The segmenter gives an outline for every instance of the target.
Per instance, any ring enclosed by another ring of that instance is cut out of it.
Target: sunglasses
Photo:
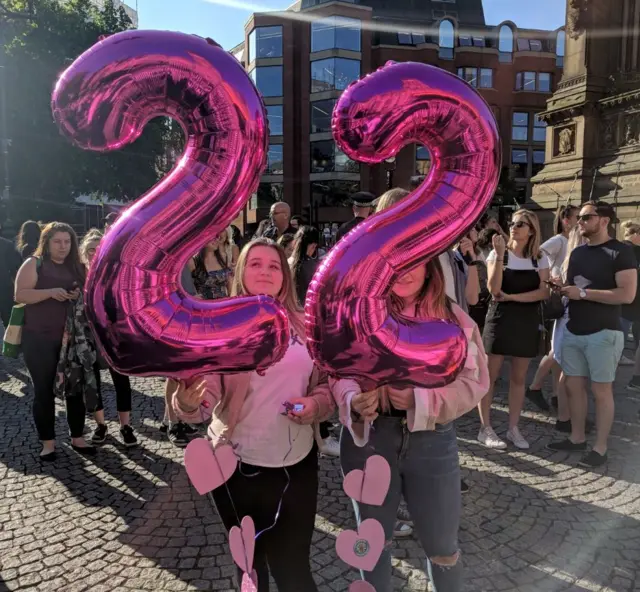
[[[586,222],[593,218],[597,218],[601,217],[597,214],[588,214],[584,215],[579,215],[577,219],[579,223],[580,222]]]
[[[519,229],[525,227],[530,227],[530,224],[526,222],[522,221],[517,221],[519,222],[512,222],[509,224],[509,228],[517,228]]]

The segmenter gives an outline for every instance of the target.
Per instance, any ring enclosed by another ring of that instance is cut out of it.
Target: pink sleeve
[[[356,445],[361,447],[368,443],[371,424],[369,421],[354,423],[352,419],[351,410],[351,401],[354,396],[361,393],[360,387],[355,380],[347,379],[330,379],[331,392],[338,408],[340,421],[350,432]]]
[[[461,327],[467,336],[469,348],[465,366],[454,382],[445,387],[433,389],[415,388],[415,409],[408,412],[407,423],[410,431],[433,430],[436,424],[442,424],[449,423],[473,409],[486,394],[489,389],[489,382],[488,361],[484,349],[481,337],[477,326],[469,316],[456,306],[454,311]]]
[[[190,382],[180,381],[180,386],[177,394],[173,399],[173,407],[180,420],[187,423],[196,424],[207,422],[210,420],[214,409],[220,401],[222,397],[222,376],[218,374],[209,374]],[[191,394],[204,387],[204,390],[199,401],[199,406],[195,409],[189,408],[185,401],[191,402],[190,393]]]

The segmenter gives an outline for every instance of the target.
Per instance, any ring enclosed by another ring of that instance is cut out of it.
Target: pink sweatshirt
[[[477,325],[460,307],[454,304],[453,311],[460,326],[464,331],[468,340],[468,353],[464,368],[454,382],[444,387],[432,389],[422,388],[414,388],[415,408],[407,412],[407,426],[409,431],[434,430],[436,424],[448,423],[472,410],[489,390],[489,382],[488,361]],[[356,380],[335,380],[331,379],[330,383],[333,395],[340,411],[340,421],[351,433],[357,446],[363,446],[368,442],[371,424],[367,421],[354,426],[351,417],[351,399],[362,392]]]

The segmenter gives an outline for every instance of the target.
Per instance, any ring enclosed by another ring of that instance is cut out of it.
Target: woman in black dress
[[[487,258],[488,274],[488,287],[493,297],[488,311],[483,333],[483,341],[489,360],[491,388],[479,405],[481,424],[478,441],[490,448],[505,448],[507,444],[497,436],[490,423],[490,411],[495,383],[499,376],[505,356],[509,356],[511,360],[509,395],[509,428],[505,437],[519,449],[529,449],[529,444],[519,431],[518,424],[524,402],[526,373],[531,359],[538,355],[540,347],[540,328],[542,321],[541,302],[548,297],[549,265],[548,258],[540,251],[541,233],[537,215],[527,210],[518,210],[514,215],[510,227],[510,238],[507,246],[500,234],[493,237],[493,250]]]

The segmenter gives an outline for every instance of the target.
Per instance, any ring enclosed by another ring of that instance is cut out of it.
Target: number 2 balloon
[[[427,387],[443,386],[453,381],[466,360],[466,340],[461,329],[455,324],[436,319],[405,319],[391,315],[388,296],[394,283],[404,274],[443,252],[472,227],[490,203],[498,182],[501,158],[499,135],[491,109],[474,89],[459,78],[437,67],[411,62],[388,64],[349,87],[338,100],[333,115],[333,135],[340,148],[352,159],[370,164],[394,157],[405,145],[416,143],[428,147],[432,157],[432,168],[424,184],[396,205],[367,219],[341,240],[322,263],[310,286],[305,307],[306,327],[310,352],[320,366],[334,376],[356,378],[367,388],[395,382]]]
[[[186,149],[172,172],[129,208],[107,233],[94,260],[86,284],[87,313],[96,338],[110,365],[127,374],[159,375],[185,378],[209,372],[237,372],[265,369],[283,357],[288,344],[288,319],[281,305],[267,296],[241,297],[209,302],[190,298],[181,287],[180,276],[189,258],[232,222],[256,188],[267,160],[268,126],[262,99],[241,65],[217,44],[186,34],[155,31],[128,31],[105,38],[82,55],[62,74],[55,87],[52,100],[53,115],[63,133],[81,148],[99,151],[117,150],[137,140],[149,119],[168,115],[183,125]]]

